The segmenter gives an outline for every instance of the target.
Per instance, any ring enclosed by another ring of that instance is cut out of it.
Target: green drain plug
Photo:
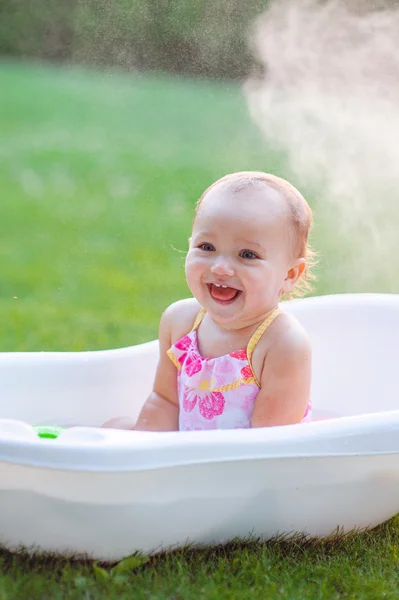
[[[56,439],[65,428],[57,426],[38,425],[33,427],[34,430],[40,438],[45,439]]]

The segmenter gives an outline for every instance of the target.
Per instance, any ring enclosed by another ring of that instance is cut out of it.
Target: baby
[[[310,420],[311,348],[307,334],[295,319],[278,308],[280,299],[307,285],[313,255],[307,242],[312,222],[312,213],[306,201],[296,188],[281,178],[260,172],[239,172],[221,178],[208,188],[198,201],[185,266],[187,282],[193,297],[176,302],[167,308],[162,317],[159,330],[160,356],[152,392],[142,409],[136,424],[126,418],[114,418],[103,427],[155,431],[227,429],[274,426],[299,423]]]

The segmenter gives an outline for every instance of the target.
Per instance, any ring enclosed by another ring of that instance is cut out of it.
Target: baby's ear
[[[305,270],[306,266],[306,262],[304,258],[298,258],[294,263],[289,270],[283,283],[283,287],[282,288],[283,294],[289,293],[303,274]]]

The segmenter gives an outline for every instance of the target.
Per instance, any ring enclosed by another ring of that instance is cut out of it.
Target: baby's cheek
[[[185,266],[185,271],[186,277],[188,280],[192,277],[195,272],[195,264],[193,260],[188,256],[186,259]]]
[[[283,274],[281,270],[278,276],[276,268],[275,269],[270,264],[265,270],[264,275],[264,279],[268,285],[264,288],[266,292],[269,292],[278,286],[280,286],[284,280]]]
[[[205,266],[201,260],[197,258],[193,257],[186,260],[186,267],[185,271],[187,280],[190,286],[190,283],[195,284],[201,275],[204,270]]]
[[[186,268],[186,272],[187,270],[189,271],[196,268],[197,262],[198,264],[198,259],[196,259],[194,255],[190,252],[187,255],[186,260],[186,264],[185,262]]]

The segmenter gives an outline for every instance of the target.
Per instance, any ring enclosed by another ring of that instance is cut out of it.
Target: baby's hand
[[[133,430],[135,425],[135,421],[129,417],[116,417],[111,419],[104,423],[101,427],[103,428],[107,428],[123,430]]]

